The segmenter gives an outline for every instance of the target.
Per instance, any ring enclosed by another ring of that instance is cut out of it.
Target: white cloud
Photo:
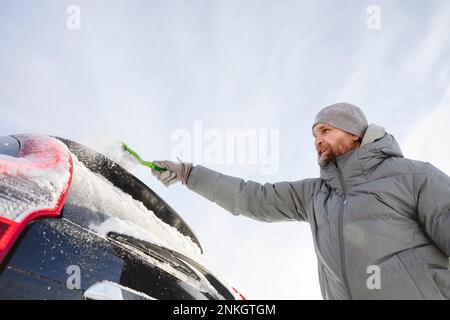
[[[450,3],[446,2],[439,2],[438,6],[435,2],[434,15],[430,16],[427,30],[423,38],[418,41],[414,49],[405,61],[403,65],[403,71],[407,74],[413,74],[428,75],[433,73],[436,69],[442,68],[442,65],[438,62],[442,62],[442,59],[447,59],[447,65],[448,63],[448,55],[450,52],[450,39],[449,35],[450,25],[450,18],[448,14],[450,10]]]
[[[402,149],[406,157],[429,162],[450,175],[450,148],[448,148],[449,142],[450,108],[450,87],[449,85],[443,94],[436,108],[432,112],[422,119],[412,124],[407,131],[411,133],[406,136],[405,142]]]

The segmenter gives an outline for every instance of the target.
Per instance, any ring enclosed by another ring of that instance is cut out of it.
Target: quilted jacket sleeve
[[[235,215],[242,215],[256,220],[268,222],[283,221],[308,221],[308,217],[306,207],[313,196],[315,181],[318,179],[308,179],[299,181],[291,182],[267,183],[263,185],[252,181],[245,181],[242,179],[226,175],[220,173],[201,166],[195,166],[192,170],[188,180],[187,187],[204,197],[214,202],[228,211]]]

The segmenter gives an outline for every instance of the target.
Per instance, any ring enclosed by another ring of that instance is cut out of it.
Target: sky
[[[422,1],[367,1],[363,0],[309,1],[228,0],[224,1],[129,1],[8,1],[0,0],[0,135],[23,133],[51,134],[71,139],[101,151],[117,140],[125,141],[147,160],[173,159],[180,149],[180,136],[191,144],[183,144],[181,158],[227,174],[259,182],[293,181],[320,176],[310,127],[314,117],[322,107],[337,102],[345,101],[361,106],[370,122],[384,126],[399,142],[405,157],[429,162],[450,174],[447,124],[450,120],[450,2],[446,0]],[[321,299],[315,254],[309,225],[305,222],[264,223],[232,215],[180,185],[166,188],[142,167],[135,174],[160,195],[183,216],[201,241],[206,254],[221,271],[226,279],[250,299]],[[273,171],[262,170],[267,165],[259,155],[255,162],[224,161],[235,146],[227,150],[226,132],[257,131],[257,141],[243,151],[256,152],[268,146]],[[205,156],[212,145],[217,157]]]

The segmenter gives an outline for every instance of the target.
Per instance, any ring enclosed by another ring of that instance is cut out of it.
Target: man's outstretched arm
[[[242,215],[256,220],[269,222],[282,221],[309,221],[305,208],[312,198],[315,181],[317,179],[309,179],[293,182],[267,183],[263,185],[252,181],[246,181],[242,179],[222,174],[199,165],[194,167],[184,163],[177,163],[166,161],[156,161],[155,164],[167,169],[171,172],[161,173],[152,172],[167,186],[175,182],[180,181],[184,184],[186,184],[189,189],[214,202],[228,211],[235,215]]]

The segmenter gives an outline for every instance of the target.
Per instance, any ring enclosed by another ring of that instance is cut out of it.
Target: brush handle
[[[143,161],[142,164],[146,166],[159,172],[163,172],[167,170],[166,168],[162,168],[155,165],[153,162]]]

